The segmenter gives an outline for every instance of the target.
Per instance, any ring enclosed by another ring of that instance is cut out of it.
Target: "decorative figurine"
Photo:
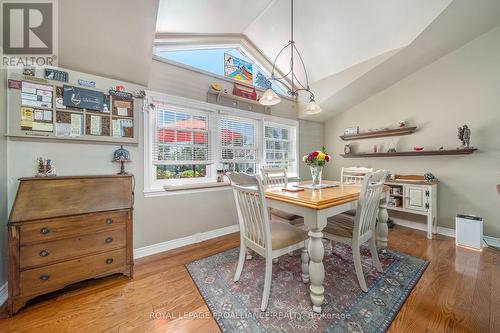
[[[125,162],[131,162],[130,155],[129,151],[122,147],[124,146],[122,145],[121,144],[120,148],[115,151],[113,156],[113,162],[119,162],[121,166],[118,175],[125,175],[129,173],[125,172],[124,165]]]
[[[469,148],[470,145],[471,131],[467,125],[463,125],[463,127],[459,127],[458,132],[458,137],[461,141],[462,144],[460,148]]]
[[[351,149],[350,144],[345,144],[344,149],[344,154],[351,154]]]
[[[437,178],[431,173],[425,173],[424,176],[424,180],[427,182],[432,182]]]

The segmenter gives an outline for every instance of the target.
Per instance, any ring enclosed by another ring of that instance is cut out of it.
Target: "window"
[[[296,140],[295,127],[282,125],[274,123],[265,122],[264,129],[264,138],[265,146],[264,150],[265,162],[266,167],[275,167],[288,169],[288,173],[296,175],[296,163],[295,144]]]
[[[256,173],[257,158],[258,154],[256,141],[257,133],[257,122],[252,119],[222,115],[220,118],[220,159],[224,171],[239,171],[249,173]]]
[[[154,133],[152,148],[152,161],[155,168],[155,178],[158,180],[166,180],[187,179],[208,180],[210,176],[209,166],[212,162],[210,151],[209,113],[205,112],[188,110],[170,105],[162,104],[157,104],[154,111],[155,121]]]
[[[290,178],[297,176],[297,153],[296,149],[297,121],[289,120],[178,97],[149,93],[147,97],[149,107],[145,117],[145,192],[162,190],[164,185],[181,185],[216,182],[218,170],[258,173],[263,166],[287,167]]]
[[[160,57],[168,60],[176,62],[214,74],[224,76],[224,64],[225,54],[228,54],[252,64],[253,84],[256,88],[267,89],[270,85],[279,95],[287,96],[288,89],[279,82],[269,80],[270,75],[266,74],[262,67],[250,59],[241,48],[206,48],[208,49],[182,50],[156,50],[155,54]]]

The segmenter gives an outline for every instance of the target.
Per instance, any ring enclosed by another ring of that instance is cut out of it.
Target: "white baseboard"
[[[395,224],[403,226],[410,228],[426,231],[426,224],[410,221],[395,218],[391,218]],[[437,226],[437,232],[438,234],[450,237],[455,238],[455,229]],[[500,247],[500,238],[498,238],[487,236],[483,236],[484,240],[486,241],[488,245],[495,247]]]
[[[134,259],[136,259],[170,250],[184,246],[193,244],[197,243],[214,238],[229,234],[234,233],[239,231],[239,225],[233,225],[231,226],[222,228],[206,232],[194,234],[189,236],[168,241],[134,249]]]
[[[8,284],[6,281],[0,288],[0,306],[4,304],[3,303],[7,301],[8,297]]]

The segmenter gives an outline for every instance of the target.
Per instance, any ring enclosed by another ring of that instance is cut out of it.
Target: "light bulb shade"
[[[259,103],[263,105],[270,106],[275,105],[281,102],[281,100],[279,96],[270,88],[266,90],[259,100]]]
[[[304,114],[309,115],[317,114],[321,112],[322,112],[322,110],[320,106],[313,100],[311,100],[308,104],[304,112]]]

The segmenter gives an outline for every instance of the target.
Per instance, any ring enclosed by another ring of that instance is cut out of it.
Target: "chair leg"
[[[261,307],[261,311],[265,311],[267,309],[270,292],[272,276],[272,262],[271,258],[267,257],[266,258],[265,279],[263,293]]]
[[[247,260],[251,260],[252,259],[252,255],[250,249],[247,248],[246,251],[246,258]]]
[[[243,243],[240,245],[240,249],[239,258],[235,274],[233,280],[234,282],[238,282],[240,278],[244,264],[245,260],[246,252],[247,251],[246,247]]]
[[[302,276],[302,280],[304,283],[308,283],[309,281],[309,257],[308,252],[306,247],[303,247],[301,251],[301,258]]]
[[[372,258],[373,263],[378,272],[382,273],[383,271],[383,269],[379,259],[378,252],[376,246],[376,242],[374,237],[372,237],[369,242],[369,246]]]
[[[360,287],[364,292],[368,291],[365,280],[361,262],[360,252],[360,248],[358,244],[353,244],[352,247],[353,258],[355,269],[355,270]]]

